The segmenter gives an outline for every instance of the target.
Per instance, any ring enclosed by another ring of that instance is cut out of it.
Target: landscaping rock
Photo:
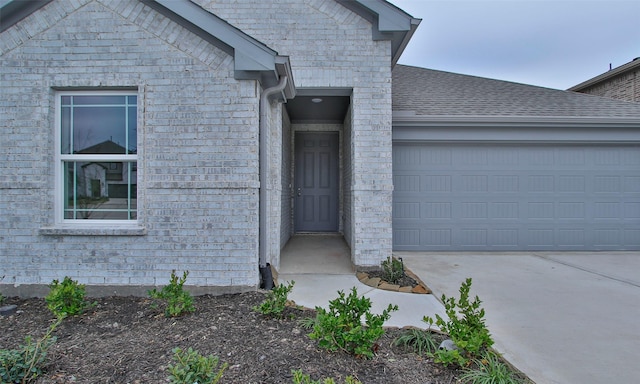
[[[412,293],[425,294],[431,293],[432,292],[425,287],[421,285],[418,285],[412,289]]]
[[[8,305],[0,307],[0,315],[4,316],[8,316],[16,312],[17,308],[17,306],[15,305]]]
[[[363,283],[372,287],[378,287],[381,281],[381,279],[376,277],[377,278],[371,278],[367,280]]]
[[[380,289],[391,291],[398,291],[400,287],[399,285],[390,284],[386,282],[382,282],[378,287]]]

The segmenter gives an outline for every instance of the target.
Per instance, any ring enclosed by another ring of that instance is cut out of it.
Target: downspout
[[[268,223],[267,216],[268,198],[267,189],[269,166],[269,153],[268,148],[269,136],[267,120],[268,118],[269,98],[270,96],[283,91],[287,83],[287,76],[281,76],[278,85],[265,89],[261,95],[260,100],[259,141],[259,182],[260,186],[259,195],[259,269],[262,283],[260,287],[264,289],[270,290],[274,287],[273,279],[269,263],[267,263],[267,235],[269,232],[267,229]]]

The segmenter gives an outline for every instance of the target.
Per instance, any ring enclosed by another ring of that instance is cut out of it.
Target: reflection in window
[[[85,94],[65,93],[60,95],[60,154],[62,178],[62,219],[67,220],[85,219],[98,220],[137,220],[137,96],[114,92],[102,94]]]
[[[137,154],[137,96],[63,96],[61,104],[61,154]]]

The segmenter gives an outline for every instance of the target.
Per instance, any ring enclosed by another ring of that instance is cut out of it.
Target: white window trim
[[[68,160],[79,161],[85,160],[98,161],[116,161],[120,162],[129,161],[138,161],[138,155],[106,155],[102,154],[96,155],[73,155],[61,153],[62,126],[62,96],[97,96],[110,95],[137,96],[137,114],[138,126],[140,126],[140,96],[137,90],[117,91],[78,90],[80,91],[56,91],[55,96],[55,134],[54,155],[55,191],[54,196],[55,224],[58,229],[75,228],[87,230],[96,229],[96,230],[118,228],[139,230],[139,211],[140,207],[137,203],[136,219],[130,220],[64,219],[64,171],[63,163]],[[57,230],[51,228],[43,228],[44,234],[57,235]]]

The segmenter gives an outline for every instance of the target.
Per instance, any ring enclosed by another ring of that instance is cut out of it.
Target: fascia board
[[[392,66],[396,64],[421,21],[421,19],[414,18],[405,12],[383,0],[339,0],[339,2],[372,23],[372,37],[374,41],[387,40],[391,41],[392,47]]]
[[[0,32],[3,32],[18,22],[52,1],[53,0],[33,0],[27,1],[5,0],[0,0]]]
[[[556,124],[544,125],[504,124],[500,125],[494,124],[460,124],[448,126],[444,125],[417,125],[411,126],[393,123],[392,140],[396,142],[418,142],[422,141],[445,142],[526,142],[547,143],[551,142],[594,143],[640,143],[640,126],[616,125],[560,125]]]
[[[410,30],[411,19],[408,15],[393,7],[385,1],[373,0],[355,0],[359,3],[373,12],[377,15],[377,29],[381,32],[406,31]]]
[[[403,112],[394,112],[392,118],[393,126],[413,126],[432,127],[473,126],[478,127],[497,126],[520,127],[584,127],[589,126],[594,127],[613,127],[611,126],[633,128],[640,131],[640,118],[616,118],[594,117],[560,117],[516,116],[430,116],[414,115]]]
[[[257,71],[274,70],[276,52],[218,17],[188,0],[153,0],[153,2],[158,4],[187,21],[226,45],[232,48],[234,52],[235,69],[240,72],[245,71]]]
[[[411,18],[411,26],[410,30],[406,33],[393,49],[392,65],[395,66],[405,49],[418,27],[422,20],[421,19]]]

